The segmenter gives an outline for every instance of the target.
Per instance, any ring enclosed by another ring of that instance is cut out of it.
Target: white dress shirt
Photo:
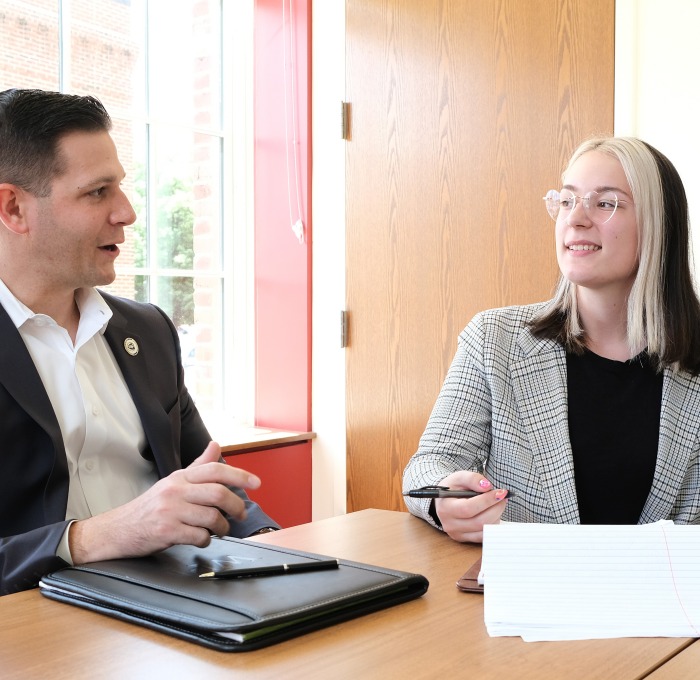
[[[74,344],[68,332],[47,315],[35,314],[12,294],[0,279],[0,301],[15,324],[26,345],[44,385],[58,420],[66,451],[69,473],[69,492],[66,519],[84,519],[121,505],[139,496],[157,481],[158,477],[153,463],[139,455],[146,445],[146,438],[132,398],[104,336],[104,332],[112,312],[96,290],[89,288],[77,290],[75,298],[81,315]]]

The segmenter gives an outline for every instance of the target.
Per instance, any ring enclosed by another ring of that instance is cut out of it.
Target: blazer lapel
[[[0,383],[17,403],[19,407],[45,431],[51,440],[53,451],[45,453],[53,457],[49,467],[51,471],[45,488],[44,499],[44,510],[49,521],[57,521],[65,517],[68,489],[68,468],[64,444],[59,424],[52,405],[31,357],[20,334],[4,308],[0,304],[0,336],[3,340],[5,351],[0,354]],[[44,455],[44,451],[23,451],[29,465],[34,456]]]
[[[534,462],[539,471],[543,489],[548,498],[556,523],[579,523],[579,518],[574,477],[573,459],[568,430],[568,408],[565,352],[555,341],[535,338],[527,328],[521,332],[518,342],[524,354],[524,358],[511,364],[511,372],[515,398],[530,445]]]
[[[673,374],[670,369],[665,369],[664,376],[656,468],[650,493],[640,518],[640,523],[647,523],[670,517],[677,495],[690,466],[690,457],[697,455],[700,405],[700,387],[685,373]]]
[[[54,441],[60,441],[62,446],[62,439],[59,426],[50,401],[39,375],[21,336],[5,310],[0,305],[0,331],[6,351],[0,353],[0,382],[17,402],[21,408],[37,422],[42,428],[48,432]]]
[[[173,454],[175,447],[170,422],[162,404],[155,398],[153,390],[149,389],[149,369],[144,353],[139,349],[147,344],[140,335],[130,329],[127,320],[116,310],[112,307],[113,314],[105,332],[105,337],[121,370],[138,412],[157,467],[161,478],[167,476],[177,468]]]

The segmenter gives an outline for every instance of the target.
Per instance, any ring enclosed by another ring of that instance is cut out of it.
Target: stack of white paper
[[[485,623],[490,636],[520,636],[526,640],[563,640],[620,637],[700,637],[700,526],[675,525],[669,521],[640,526],[594,526],[511,523],[485,526],[481,577],[484,584]]]

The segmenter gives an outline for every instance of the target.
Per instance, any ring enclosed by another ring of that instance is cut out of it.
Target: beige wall
[[[697,85],[697,67],[700,62],[700,42],[698,34],[700,23],[700,3],[695,0],[616,0],[615,135],[635,135],[655,146],[673,162],[683,179],[688,194],[693,232],[696,273],[700,265],[700,135],[698,128],[700,117],[700,89]]]
[[[340,105],[345,95],[345,0],[313,0],[312,93],[313,175],[312,181],[313,241],[312,422],[317,437],[312,446],[312,517],[316,520],[344,513],[346,508],[345,445],[345,352],[340,345],[340,315],[345,303],[345,143],[341,138]]]

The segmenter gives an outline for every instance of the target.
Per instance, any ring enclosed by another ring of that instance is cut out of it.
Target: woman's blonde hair
[[[690,272],[690,247],[687,199],[682,182],[675,168],[666,157],[650,145],[638,139],[629,137],[606,137],[587,140],[575,150],[563,174],[585,153],[596,151],[616,158],[623,168],[632,193],[638,228],[638,270],[628,299],[627,316],[628,341],[632,356],[645,349],[661,370],[664,366],[700,373],[700,303],[695,293]],[[553,300],[529,324],[534,335],[556,339],[570,352],[581,353],[585,346],[585,330],[581,325],[576,304],[576,285],[560,275]]]

